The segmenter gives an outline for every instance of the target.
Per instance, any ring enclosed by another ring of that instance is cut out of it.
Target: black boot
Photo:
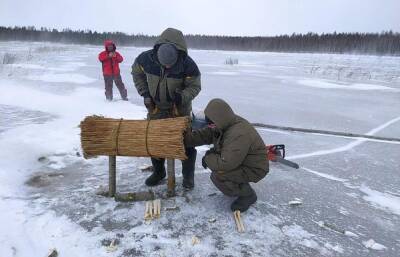
[[[164,165],[165,159],[159,159],[151,158],[152,163],[153,167],[153,173],[146,179],[145,184],[148,186],[155,186],[161,182],[166,176],[165,166]]]
[[[182,186],[186,189],[193,189],[194,187],[194,175],[197,152],[198,151],[194,148],[187,148],[186,151],[188,158],[187,160],[182,161],[182,171],[183,179]]]
[[[233,212],[237,210],[244,212],[248,210],[251,205],[257,201],[257,196],[255,192],[248,183],[245,183],[240,185],[242,193],[231,205],[231,209]]]

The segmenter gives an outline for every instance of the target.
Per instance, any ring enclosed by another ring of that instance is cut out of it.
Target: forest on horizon
[[[317,34],[315,33],[284,35],[265,37],[252,37],[201,35],[185,35],[187,42],[189,48],[198,49],[213,50],[253,51],[268,52],[329,53],[339,53],[385,55],[400,55],[400,33],[389,31],[378,33],[337,33]],[[65,29],[61,30],[45,28],[38,29],[32,26],[24,27],[8,27],[0,26],[0,41],[25,41],[50,42],[100,45],[107,39],[112,39],[117,45],[143,47],[151,47],[158,37],[140,34],[130,35],[120,32],[99,32],[88,30],[77,30]]]

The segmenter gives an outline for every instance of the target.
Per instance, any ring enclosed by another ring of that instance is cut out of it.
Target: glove
[[[144,100],[144,104],[147,109],[149,110],[153,110],[155,107],[154,103],[149,93],[145,93],[143,96]]]
[[[202,158],[202,165],[204,169],[207,169],[208,167],[206,161],[205,163],[205,159],[206,155]]]
[[[179,92],[175,92],[175,94],[174,101],[176,105],[181,105],[182,103],[182,94]]]
[[[152,99],[153,98],[148,97],[150,98],[144,98],[144,103],[145,107],[149,110],[153,110],[155,106],[154,107],[154,103]]]

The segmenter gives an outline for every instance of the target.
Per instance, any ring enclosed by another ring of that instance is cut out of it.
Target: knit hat
[[[178,58],[178,51],[174,45],[169,43],[163,43],[165,44],[161,44],[158,49],[157,52],[158,61],[164,66],[173,66],[176,62]]]

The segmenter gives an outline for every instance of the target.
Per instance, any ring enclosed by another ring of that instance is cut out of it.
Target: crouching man
[[[257,195],[248,182],[257,182],[264,178],[269,171],[269,163],[267,157],[266,147],[261,137],[255,129],[248,121],[235,114],[229,105],[223,99],[213,99],[208,104],[204,112],[207,120],[210,126],[190,132],[185,135],[185,144],[188,146],[197,146],[209,144],[213,144],[213,148],[207,151],[202,160],[202,164],[204,168],[209,168],[212,172],[210,177],[214,185],[225,195],[238,198],[231,205],[232,211],[240,210],[242,212],[246,211],[251,205],[257,201]]]

